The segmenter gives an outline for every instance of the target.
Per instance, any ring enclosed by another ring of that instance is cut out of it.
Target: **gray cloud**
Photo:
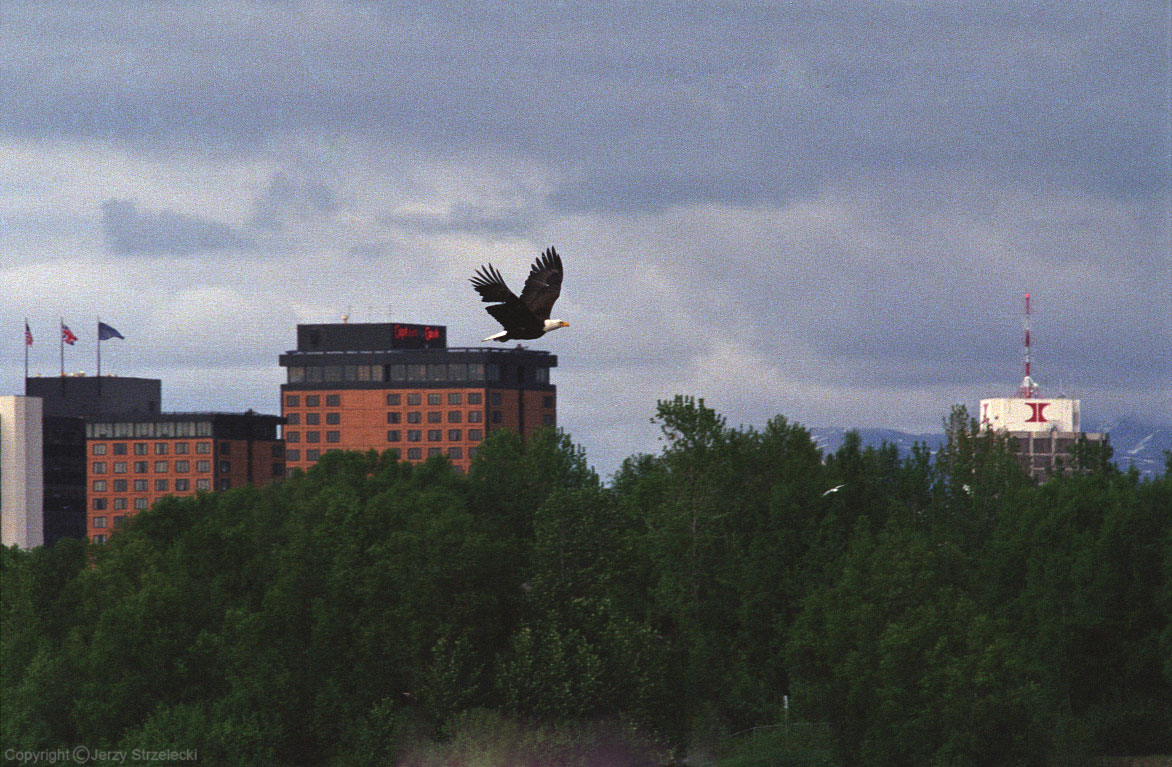
[[[107,200],[101,205],[103,230],[107,247],[112,252],[119,255],[134,255],[157,256],[161,255],[188,256],[226,251],[249,250],[252,246],[251,240],[237,230],[222,223],[166,210],[156,211],[140,211],[133,200]]]

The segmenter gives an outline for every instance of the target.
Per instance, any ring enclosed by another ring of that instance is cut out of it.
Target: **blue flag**
[[[124,339],[124,337],[121,333],[111,326],[105,323],[99,321],[98,326],[98,340],[107,340],[113,338]]]

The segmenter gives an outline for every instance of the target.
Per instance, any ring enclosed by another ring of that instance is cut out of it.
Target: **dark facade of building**
[[[87,533],[87,506],[85,417],[125,413],[143,415],[158,414],[161,400],[161,381],[157,379],[106,377],[61,376],[53,377],[27,378],[25,382],[26,395],[40,398],[43,403],[44,543],[49,546],[62,538],[84,538]]]
[[[280,356],[280,365],[286,369],[286,380],[281,389],[288,468],[307,468],[330,450],[397,450],[401,458],[416,462],[441,454],[462,470],[468,469],[480,441],[492,430],[509,427],[525,437],[542,427],[556,425],[556,387],[550,383],[550,369],[557,365],[557,357],[547,352],[518,348],[446,348],[446,327],[395,323],[298,325],[298,348]]]
[[[191,495],[201,491],[222,491],[247,485],[260,486],[285,476],[284,447],[276,432],[281,417],[251,413],[200,413],[125,414],[114,417],[88,417],[84,428],[88,519],[85,530],[94,542],[104,542],[126,519],[149,507],[162,497]]]
[[[42,398],[44,415],[49,416],[85,417],[127,413],[142,414],[159,413],[161,406],[161,380],[140,378],[110,376],[96,377],[73,376],[26,378],[25,394]]]

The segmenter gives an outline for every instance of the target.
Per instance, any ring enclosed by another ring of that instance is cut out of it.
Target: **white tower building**
[[[25,549],[42,545],[44,532],[43,513],[44,484],[43,477],[43,449],[42,402],[39,397],[0,395],[0,542],[5,546],[15,545]]]

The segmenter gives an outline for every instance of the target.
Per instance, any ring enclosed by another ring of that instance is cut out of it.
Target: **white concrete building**
[[[35,397],[0,395],[0,542],[5,546],[15,545],[25,549],[42,545],[44,532],[43,511],[44,489],[42,400]]]

